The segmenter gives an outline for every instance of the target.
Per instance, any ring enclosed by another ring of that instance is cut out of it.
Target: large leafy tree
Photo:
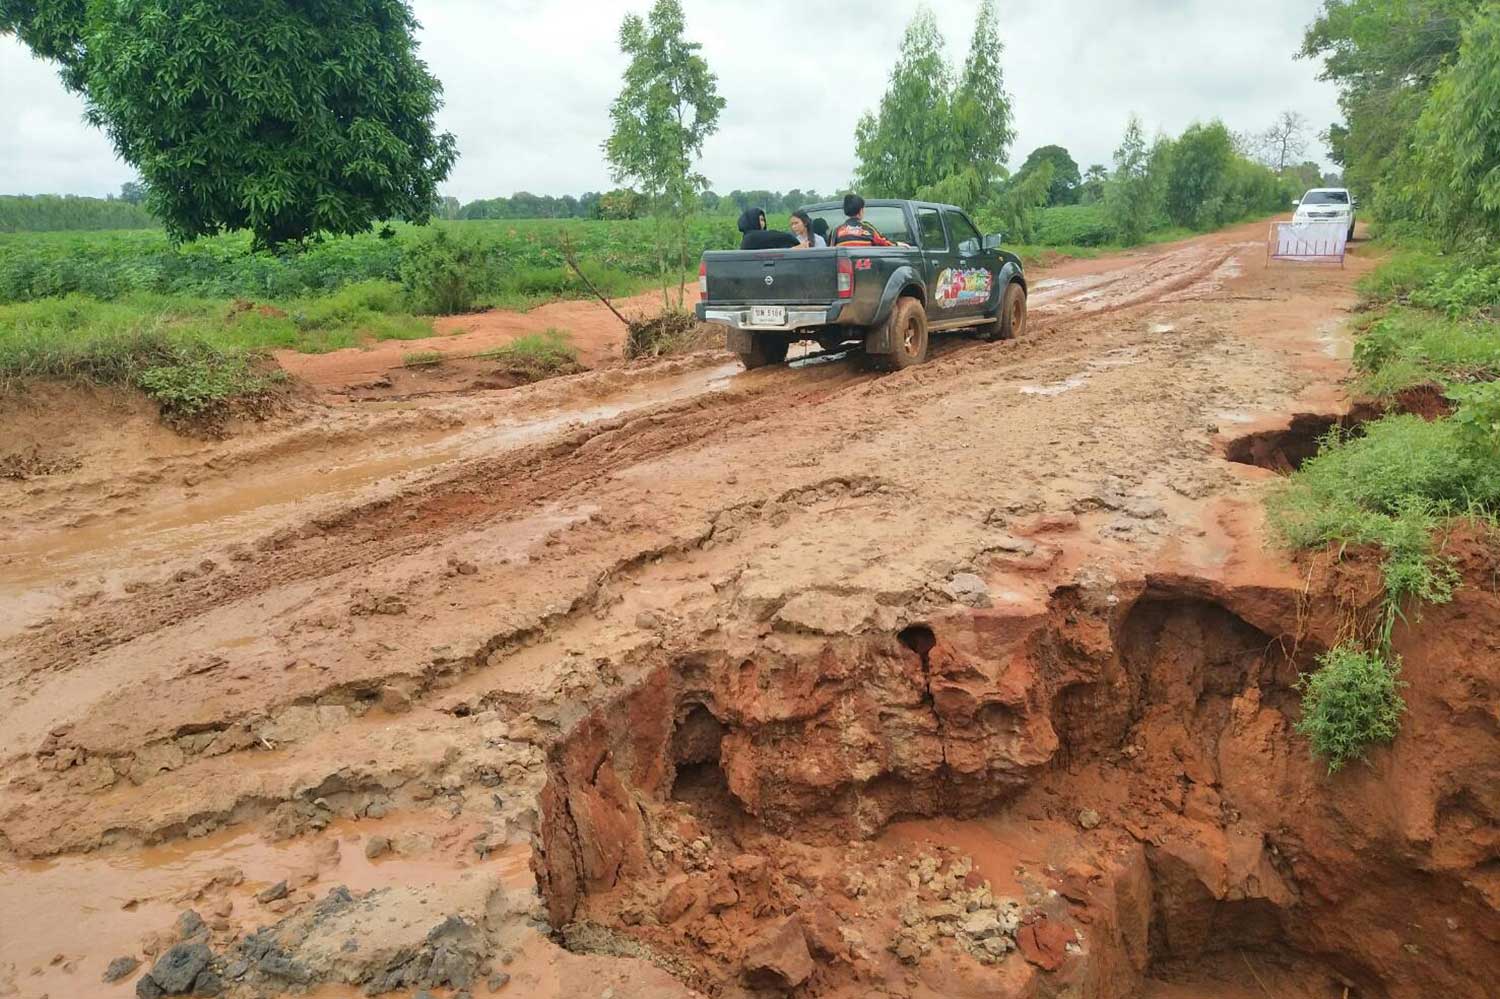
[[[856,127],[857,183],[866,195],[881,197],[913,197],[964,204],[977,204],[1004,173],[1004,164],[1014,135],[1010,97],[1004,89],[998,21],[993,0],[982,0],[963,71],[955,78],[946,57],[944,40],[929,9],[922,6],[905,31],[899,55],[877,111],[864,114]]]
[[[1023,177],[1035,171],[1045,162],[1053,167],[1047,195],[1047,205],[1067,205],[1076,203],[1079,198],[1079,188],[1082,182],[1079,167],[1067,149],[1059,145],[1046,145],[1033,150],[1017,173]]]
[[[1218,200],[1225,190],[1230,171],[1236,159],[1232,137],[1223,123],[1216,120],[1208,124],[1195,124],[1187,129],[1174,144],[1166,176],[1166,207],[1169,217],[1178,225],[1207,227],[1218,223],[1224,215],[1223,206]]]
[[[1330,129],[1330,140],[1349,186],[1357,193],[1380,194],[1379,188],[1400,165],[1400,158],[1437,75],[1458,51],[1464,18],[1487,5],[1492,0],[1325,0],[1320,15],[1306,32],[1301,56],[1324,59],[1322,78],[1338,84],[1345,123],[1337,133]]]
[[[877,113],[865,113],[856,126],[857,182],[866,195],[877,197],[913,197],[921,187],[940,181],[949,174],[955,137],[951,127],[950,104],[953,87],[952,74],[944,53],[944,41],[931,11],[922,7],[907,28],[898,57]]]
[[[622,51],[630,58],[619,95],[609,110],[613,128],[603,147],[616,182],[631,182],[648,201],[658,222],[658,263],[665,302],[674,268],[678,278],[688,265],[687,217],[696,207],[708,181],[694,169],[706,138],[717,130],[718,118],[726,102],[718,96],[716,78],[700,53],[701,45],[685,39],[685,20],[679,0],[656,0],[646,19],[630,13],[622,22],[619,38]],[[677,305],[682,306],[683,293],[678,280]]]
[[[138,169],[149,190],[148,205],[174,239],[190,239],[228,229],[250,229],[258,246],[275,246],[321,233],[351,234],[366,230],[376,221],[398,217],[425,222],[456,156],[454,138],[434,128],[442,88],[415,53],[415,18],[403,0],[0,0],[0,29],[14,32],[39,55],[60,61],[64,82],[85,95],[89,119],[108,133],[121,157]]]

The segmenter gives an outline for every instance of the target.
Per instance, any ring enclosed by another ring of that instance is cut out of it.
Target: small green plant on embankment
[[[1421,251],[1399,251],[1360,285],[1365,300],[1377,307],[1354,349],[1359,391],[1386,400],[1416,385],[1434,385],[1454,408],[1452,415],[1430,420],[1397,412],[1366,424],[1355,434],[1335,432],[1267,501],[1272,528],[1283,542],[1294,548],[1376,548],[1382,556],[1383,596],[1379,612],[1357,635],[1319,657],[1319,669],[1302,680],[1303,708],[1298,728],[1332,772],[1364,754],[1366,747],[1393,739],[1403,710],[1399,658],[1391,649],[1396,624],[1420,613],[1421,605],[1447,603],[1461,579],[1439,540],[1456,518],[1491,524],[1500,510],[1500,328],[1500,287],[1487,276],[1493,264],[1480,257],[1445,257]]]
[[[1326,759],[1330,774],[1336,772],[1351,760],[1363,757],[1366,746],[1394,740],[1405,705],[1399,689],[1405,685],[1399,680],[1399,658],[1345,642],[1318,657],[1319,670],[1303,676],[1298,685],[1303,694],[1302,716],[1295,729],[1309,739],[1315,753]]]

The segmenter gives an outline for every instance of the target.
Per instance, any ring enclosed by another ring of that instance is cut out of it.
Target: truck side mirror
[[[958,249],[961,256],[973,256],[979,252],[979,242],[973,239],[966,239],[959,242]]]
[[[1001,247],[1004,237],[1003,233],[989,235],[984,237],[982,245],[984,250],[989,251],[997,250]]]
[[[1300,199],[1295,199],[1291,202],[1293,207],[1299,207],[1301,203]]]

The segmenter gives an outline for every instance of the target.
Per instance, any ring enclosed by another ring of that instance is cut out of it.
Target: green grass
[[[1476,319],[1453,319],[1429,310],[1397,306],[1378,316],[1356,340],[1354,361],[1360,375],[1355,388],[1362,395],[1385,399],[1414,386],[1433,383],[1446,387],[1500,377],[1500,322]]]
[[[577,352],[566,333],[553,329],[549,329],[540,333],[524,335],[504,346],[483,352],[479,357],[497,362],[507,372],[528,381],[534,381],[580,370]]]

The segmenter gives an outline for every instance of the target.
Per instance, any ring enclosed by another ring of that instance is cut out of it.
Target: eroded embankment
[[[800,995],[1137,996],[1149,980],[1196,980],[1232,957],[1229,971],[1278,995],[1384,997],[1484,994],[1500,957],[1500,670],[1489,644],[1500,622],[1493,548],[1468,538],[1452,543],[1469,584],[1402,637],[1408,709],[1401,738],[1362,765],[1329,778],[1294,732],[1297,676],[1367,608],[1371,566],[1314,565],[1308,589],[1222,585],[1194,578],[1145,577],[1106,588],[1060,587],[1044,611],[1018,616],[988,609],[915,622],[894,634],[831,640],[791,635],[760,636],[710,653],[682,653],[575,726],[551,751],[535,868],[552,923],[575,951],[645,955],[710,995],[793,988]]]

